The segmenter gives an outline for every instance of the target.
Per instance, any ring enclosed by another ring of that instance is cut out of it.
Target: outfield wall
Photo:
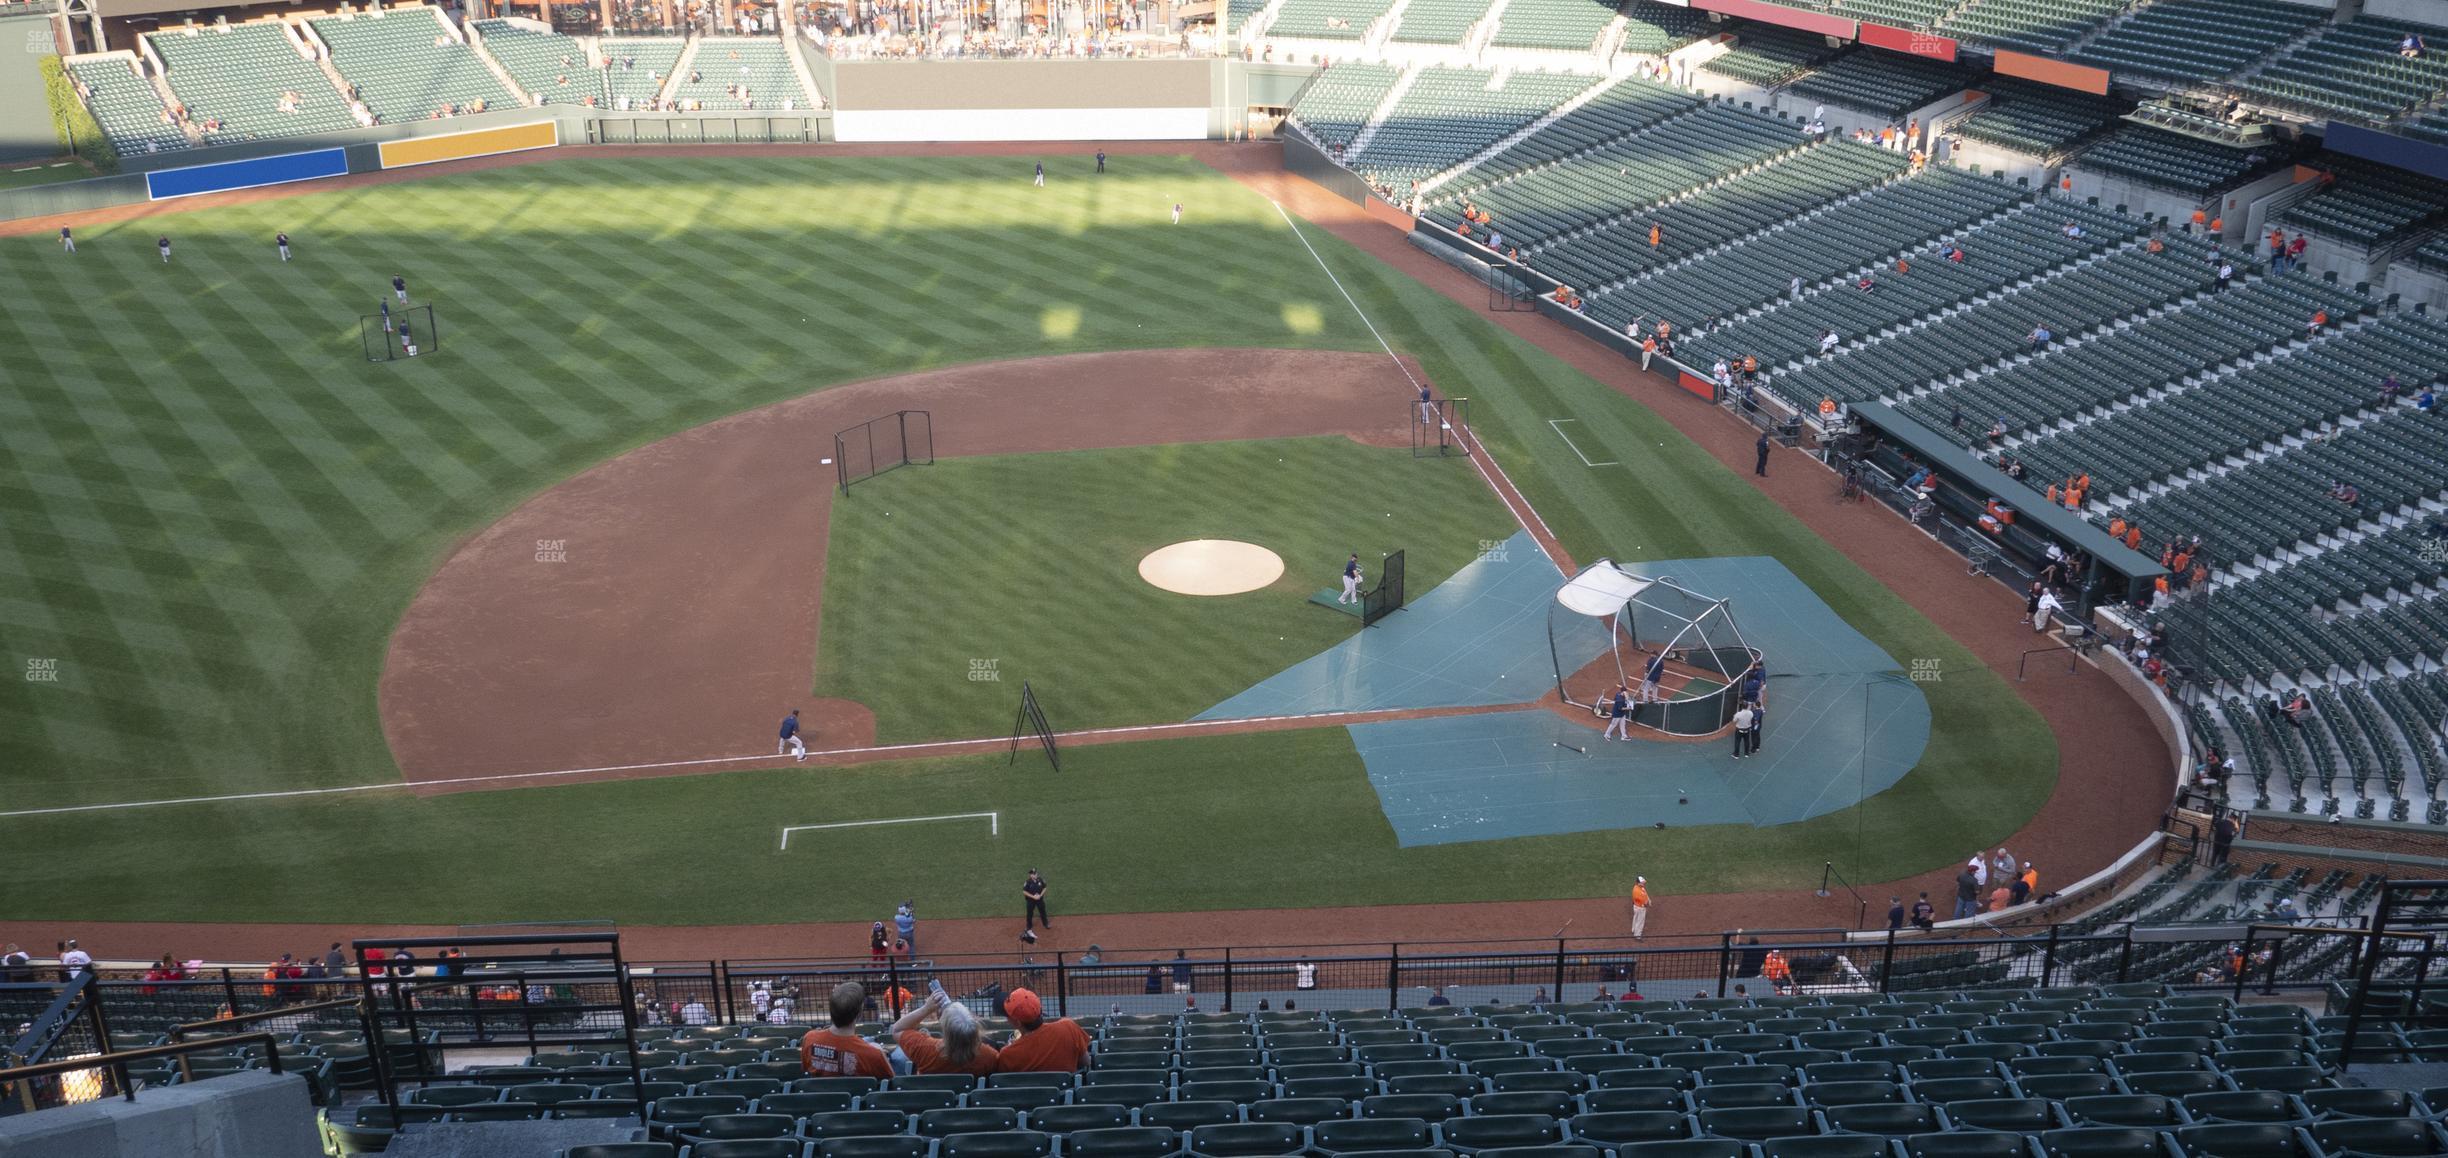
[[[1227,62],[1210,59],[1164,60],[989,60],[835,61],[832,99],[836,137],[843,141],[1203,140],[1218,135],[1216,75]]]

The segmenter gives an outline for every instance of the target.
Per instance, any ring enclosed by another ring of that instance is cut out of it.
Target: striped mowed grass
[[[389,629],[443,552],[526,497],[610,456],[720,416],[845,381],[973,360],[1139,347],[1261,345],[1373,351],[1377,341],[1267,201],[1188,159],[1131,157],[1100,179],[1067,157],[1033,190],[1027,159],[565,160],[82,228],[74,258],[42,236],[0,242],[0,659],[34,677],[0,677],[0,795],[11,809],[393,781],[373,694]],[[2013,831],[2048,795],[2055,745],[2037,716],[1951,639],[1650,412],[1312,226],[1307,239],[1379,330],[1449,392],[1474,397],[1474,429],[1578,558],[1775,555],[1891,655],[1940,661],[1933,739],[1921,767],[1862,811],[1770,831],[1646,833],[1394,850],[1347,739],[1310,735],[1265,810],[1184,833],[1086,785],[1060,814],[1071,831],[1103,834],[1120,858],[1196,838],[1229,845],[1252,872],[1146,874],[1076,898],[1082,906],[1150,909],[1606,893],[1624,856],[1675,855],[1693,866],[1683,888],[1750,887],[1866,844],[1860,880],[1929,868]],[[132,862],[105,878],[63,859],[0,902],[0,915],[171,916],[604,915],[678,921],[855,913],[909,881],[845,879],[821,900],[756,888],[767,869],[671,850],[730,883],[715,916],[702,891],[607,899],[585,869],[591,848],[654,850],[692,832],[645,831],[730,796],[767,799],[750,774],[422,801],[382,793],[0,821],[12,847],[128,850]],[[298,872],[351,848],[482,844],[487,832],[517,835],[456,874],[427,874],[367,909],[346,881]],[[397,274],[442,316],[443,352],[414,362],[366,364],[356,328]],[[1088,766],[1218,767],[1268,744],[1201,740],[1111,748]],[[881,801],[940,763],[866,771]],[[1548,420],[1568,418],[1585,452],[1623,465],[1592,470],[1553,436]],[[531,890],[512,905],[481,874],[524,865]],[[943,770],[995,808],[1003,782]],[[964,884],[946,879],[942,916],[970,908]],[[1005,887],[979,883],[975,911],[1000,912]],[[1282,880],[1266,866],[1313,862],[1326,871]],[[280,265],[271,238],[285,230],[299,258]],[[177,245],[166,267],[151,243],[166,232]]]

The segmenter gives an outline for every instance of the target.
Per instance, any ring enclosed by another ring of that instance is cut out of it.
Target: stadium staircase
[[[1357,158],[1362,155],[1391,112],[1418,81],[1426,69],[1413,66],[1404,70],[1365,120],[1345,151],[1345,157]],[[1403,5],[1398,1],[1397,10]]]
[[[1901,171],[1884,176],[1868,187],[1842,194],[1811,207],[1798,216],[1787,218],[1767,227],[1718,241],[1657,266],[1600,284],[1588,292],[1593,297],[1625,288],[1640,281],[1698,264],[1787,229],[1812,228],[1815,221],[1823,216],[1872,197],[1890,184],[1908,179]]]
[[[1480,58],[1492,41],[1500,25],[1503,13],[1512,0],[1493,0],[1486,12],[1466,33],[1461,42],[1461,46],[1472,59]]]
[[[1393,4],[1383,13],[1371,22],[1361,38],[1363,52],[1373,54],[1382,53],[1393,38],[1400,24],[1403,15],[1413,0],[1394,0]]]
[[[1240,44],[1253,45],[1264,39],[1269,28],[1279,15],[1287,0],[1267,0],[1266,5],[1246,19],[1238,35]]]
[[[339,72],[330,48],[309,20],[283,23],[284,34],[296,44],[302,56],[311,61],[346,102],[352,90],[351,82]]]
[[[673,99],[681,89],[688,75],[695,66],[695,60],[698,50],[705,42],[705,37],[690,34],[685,40],[680,54],[656,95],[658,99]]]
[[[497,58],[481,44],[481,35],[463,26],[454,24],[444,15],[440,20],[446,27],[446,32],[464,43],[480,63],[484,65],[504,88],[515,96],[521,106],[534,107],[537,103],[534,94],[526,89]],[[592,64],[590,55],[582,64]]]
[[[1636,223],[1662,207],[1715,187],[1739,180],[1811,147],[1808,143],[1797,140],[1787,147],[1777,149],[1768,155],[1713,174],[1698,182],[1680,186],[1670,192],[1597,217],[1586,223],[1551,237],[1541,238],[1524,253],[1545,253],[1599,233]],[[1670,118],[1651,129],[1661,128],[1682,118]]]
[[[1417,193],[1424,198],[1441,186],[1471,171],[1482,163],[1597,99],[1621,82],[1622,77],[1609,77],[1584,89],[1560,105],[1454,165],[1419,182]],[[1499,0],[1490,15],[1503,7],[1507,0]],[[1493,26],[1491,22],[1487,34],[1492,36]]]

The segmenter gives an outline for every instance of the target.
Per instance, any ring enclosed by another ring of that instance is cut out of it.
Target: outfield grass
[[[0,189],[13,189],[90,178],[96,174],[79,163],[46,160],[0,166]]]
[[[944,460],[861,483],[856,500],[833,505],[816,694],[854,699],[875,709],[882,742],[978,736],[1006,728],[1021,679],[1032,683],[1064,729],[1185,720],[1360,630],[1358,620],[1306,602],[1317,589],[1334,587],[1343,559],[1356,549],[1374,580],[1382,552],[1404,549],[1408,589],[1424,593],[1515,527],[1465,458],[1414,458],[1409,452],[1320,437]],[[1159,546],[1197,538],[1244,540],[1275,550],[1286,561],[1285,575],[1267,588],[1233,597],[1203,598],[1166,593],[1139,578],[1137,562]],[[973,678],[983,662],[995,679]]]
[[[1375,342],[1265,201],[1200,165],[1136,157],[1102,180],[1056,165],[1047,190],[1029,189],[1027,162],[990,159],[557,162],[205,211],[86,231],[74,259],[40,236],[0,242],[0,648],[11,666],[56,659],[57,682],[0,680],[0,795],[8,808],[388,781],[373,692],[388,631],[444,550],[525,497],[613,454],[711,419],[832,383],[962,361],[1128,347],[1253,344],[1374,350]],[[1675,892],[1805,883],[1828,858],[1862,881],[1941,866],[2016,829],[2053,786],[2055,743],[2039,717],[1932,624],[1650,412],[1369,257],[1313,230],[1310,238],[1389,341],[1475,405],[1474,427],[1577,558],[1772,554],[1899,661],[1936,660],[1933,737],[1920,767],[1864,808],[1777,829],[1638,831],[1396,850],[1343,734],[1223,738],[1087,751],[1060,779],[1003,777],[986,762],[668,780],[415,800],[386,793],[0,820],[0,843],[21,852],[0,916],[115,918],[791,920],[867,916],[914,892],[939,916],[1004,911],[1013,865],[1042,861],[1080,909],[1155,909],[1601,895],[1641,868],[1670,865]],[[1064,806],[986,850],[835,875],[819,890],[770,843],[784,816],[907,815],[912,797],[1023,812],[1041,790]],[[355,327],[395,270],[443,313],[445,354],[399,366],[364,364]],[[438,858],[453,871],[392,873],[373,897],[337,866]],[[1620,467],[1586,469],[1547,426],[1558,417]],[[269,250],[278,229],[298,240],[300,261],[281,267]],[[166,228],[179,262],[163,268],[150,242]],[[1173,201],[1191,206],[1190,225],[1165,224]]]

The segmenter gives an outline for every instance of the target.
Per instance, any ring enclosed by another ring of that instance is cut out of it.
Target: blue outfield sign
[[[340,147],[304,152],[147,172],[146,176],[149,199],[156,200],[259,187],[344,175],[348,172],[345,150]]]

